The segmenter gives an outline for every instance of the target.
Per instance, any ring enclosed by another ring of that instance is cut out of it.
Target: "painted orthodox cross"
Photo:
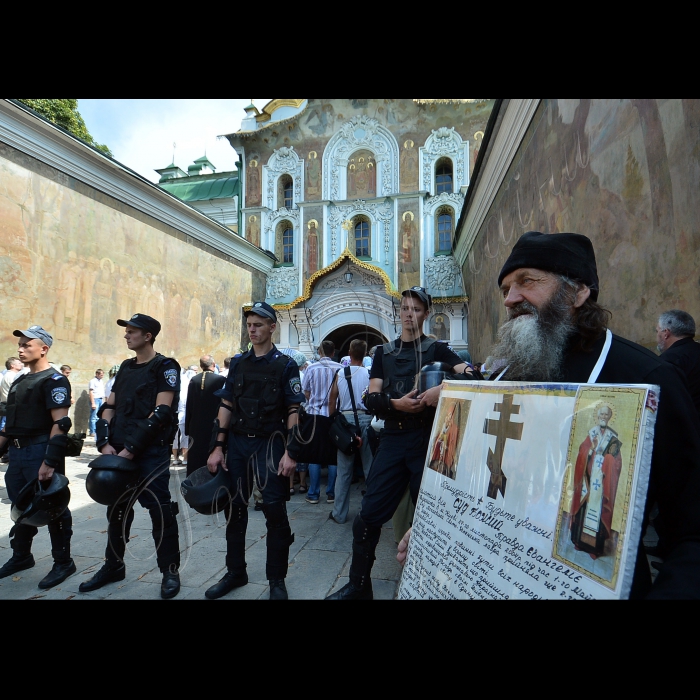
[[[487,465],[491,473],[487,494],[489,498],[496,499],[499,490],[504,497],[507,479],[502,470],[502,459],[507,439],[520,440],[524,424],[510,422],[510,417],[519,413],[520,405],[513,405],[514,395],[504,394],[502,403],[494,405],[494,410],[500,413],[500,420],[485,419],[483,433],[496,436],[495,451],[490,448],[487,459]]]

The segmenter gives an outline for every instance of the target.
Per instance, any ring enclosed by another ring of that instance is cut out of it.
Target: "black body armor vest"
[[[24,375],[15,379],[8,394],[5,433],[13,437],[45,435],[51,432],[53,421],[50,410],[46,409],[42,384],[46,381],[50,381],[57,372],[53,367],[43,371]]]
[[[262,435],[269,435],[278,430],[286,430],[284,399],[284,390],[282,386],[283,373],[290,359],[287,355],[282,354],[270,362],[255,362],[252,357],[243,358],[237,363],[233,380],[233,413],[230,429],[236,433]]]
[[[110,442],[114,445],[123,445],[125,437],[129,434],[137,421],[147,418],[155,409],[158,390],[157,374],[164,361],[170,361],[175,369],[180,373],[180,366],[175,360],[158,353],[149,363],[133,366],[135,357],[122,362],[118,375],[120,379],[115,394],[115,414],[111,421],[110,428]],[[177,429],[177,409],[179,401],[179,392],[175,392],[171,406],[174,416],[173,426],[163,429],[162,439],[169,439]]]
[[[435,339],[425,337],[417,347],[412,343],[408,346],[399,340],[390,342],[383,345],[382,367],[384,376],[383,383],[383,391],[388,393],[392,399],[399,399],[413,390],[416,384],[416,376],[422,367],[433,362],[436,346]],[[403,414],[407,416],[416,416],[413,414]],[[396,411],[394,413],[404,413]]]

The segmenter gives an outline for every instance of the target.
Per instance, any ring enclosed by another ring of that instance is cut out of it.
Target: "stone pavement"
[[[0,600],[35,599],[59,600],[118,599],[160,600],[161,575],[155,561],[155,549],[150,530],[151,522],[148,512],[137,504],[126,559],[126,579],[90,593],[79,593],[78,586],[102,566],[106,541],[106,507],[91,500],[84,488],[89,463],[97,454],[93,438],[88,438],[80,457],[66,459],[66,476],[70,479],[71,498],[70,507],[73,517],[72,554],[78,571],[54,589],[40,590],[37,585],[53,566],[47,528],[41,528],[32,545],[36,566],[0,580]],[[325,479],[323,479],[320,504],[311,505],[297,492],[286,505],[295,541],[291,546],[289,572],[286,581],[290,599],[322,599],[348,581],[352,540],[352,520],[359,509],[364,482],[352,485],[349,520],[340,526],[327,518],[333,507],[325,502]],[[204,600],[204,592],[225,574],[225,520],[198,514],[183,501],[178,487],[185,476],[185,467],[171,469],[171,493],[180,506],[179,521],[181,549],[181,591],[173,600]],[[265,575],[266,531],[263,512],[253,510],[251,498],[247,539],[248,584],[231,592],[219,600],[267,599],[269,591]],[[375,599],[391,599],[395,597],[402,569],[396,560],[396,545],[390,521],[383,529],[372,574]],[[0,466],[0,565],[10,558],[9,531],[13,524],[4,481],[5,464]]]

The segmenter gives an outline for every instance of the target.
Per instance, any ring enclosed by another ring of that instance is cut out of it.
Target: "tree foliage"
[[[64,129],[111,157],[112,153],[106,145],[97,143],[90,134],[84,121],[78,110],[78,99],[18,99],[24,104],[40,114],[51,122]]]

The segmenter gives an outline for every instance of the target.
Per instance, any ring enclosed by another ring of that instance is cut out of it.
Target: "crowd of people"
[[[350,484],[364,478],[361,507],[352,520],[352,558],[348,582],[329,599],[373,599],[371,572],[383,524],[393,517],[400,539],[397,558],[404,563],[441,385],[420,385],[421,371],[436,364],[446,372],[473,380],[631,384],[655,384],[661,387],[644,530],[653,508],[659,543],[653,552],[662,560],[654,585],[640,538],[631,598],[700,598],[700,353],[693,316],[676,308],[660,314],[656,328],[659,355],[610,332],[610,315],[598,301],[600,286],[593,247],[588,237],[573,233],[545,234],[529,231],[516,242],[497,279],[508,315],[487,361],[472,364],[469,354],[423,333],[433,301],[426,289],[417,285],[401,292],[401,333],[396,339],[373,348],[357,337],[340,360],[333,341],[323,340],[311,360],[297,350],[277,348],[272,340],[278,318],[273,306],[257,301],[245,312],[249,349],[225,359],[221,370],[211,355],[202,355],[198,367],[185,368],[154,350],[161,323],[141,313],[117,322],[134,357],[110,369],[107,383],[100,368],[87,386],[92,410],[89,427],[101,456],[91,464],[95,482],[109,488],[108,471],[117,469],[113,458],[129,459],[145,490],[108,504],[105,565],[79,588],[87,592],[125,578],[124,556],[136,500],[151,513],[163,599],[175,596],[180,590],[178,509],[169,492],[169,469],[185,466],[189,477],[202,470],[221,479],[231,497],[225,504],[226,574],[204,594],[214,600],[248,583],[245,546],[250,498],[266,517],[269,599],[286,599],[289,549],[294,537],[285,508],[297,485],[311,507],[321,502],[322,469],[327,469],[325,499],[334,506],[328,518],[339,525],[348,521]],[[0,453],[9,448],[8,493],[14,505],[31,478],[47,481],[62,470],[71,395],[68,366],[54,367],[47,360],[53,337],[39,325],[13,332],[18,338],[18,357],[8,358],[0,386],[3,429],[0,433]],[[55,566],[39,587],[52,588],[76,571],[70,553],[71,521],[68,509],[48,526]],[[13,557],[0,568],[0,579],[34,565],[30,544],[38,529],[18,519],[10,534]],[[328,447],[327,428],[339,412],[356,431],[358,448],[351,454]],[[311,439],[302,430],[313,425]]]

